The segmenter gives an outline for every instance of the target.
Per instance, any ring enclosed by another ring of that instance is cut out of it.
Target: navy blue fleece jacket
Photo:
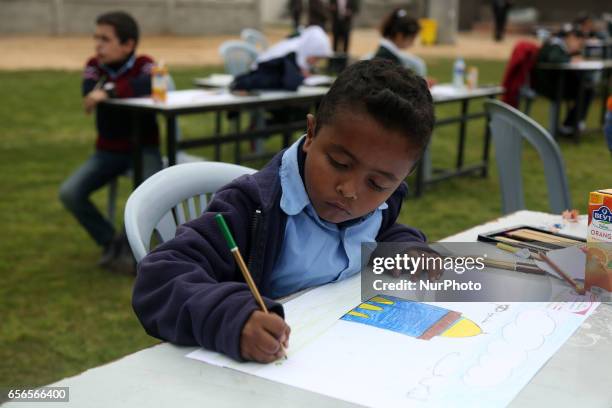
[[[140,262],[133,294],[133,307],[145,330],[152,336],[181,345],[199,345],[207,349],[223,353],[237,360],[242,360],[240,353],[240,337],[242,329],[252,312],[259,309],[232,256],[214,218],[217,213],[223,214],[241,252],[245,257],[254,280],[259,287],[272,271],[281,249],[287,217],[280,207],[281,187],[278,171],[284,151],[280,151],[260,172],[240,177],[219,190],[202,216],[179,227],[175,238],[159,246]],[[376,242],[425,242],[425,236],[418,230],[396,223],[407,188],[403,182],[387,201],[388,207],[383,213],[382,222]],[[262,293],[268,309],[284,317],[282,306]]]

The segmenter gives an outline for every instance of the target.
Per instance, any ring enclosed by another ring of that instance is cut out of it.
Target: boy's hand
[[[288,340],[290,332],[290,328],[281,317],[274,313],[267,314],[258,310],[252,313],[243,328],[241,335],[240,344],[241,354],[244,359],[251,360],[263,363],[269,363],[275,361],[284,356],[284,351],[288,346]]]
[[[445,270],[439,266],[443,266],[443,261],[438,253],[432,250],[416,249],[411,249],[406,252],[411,258],[423,258],[416,271],[411,275],[410,280],[415,281],[419,280],[425,271],[427,274],[427,278],[431,281],[439,280]],[[396,278],[400,277],[403,271],[397,269],[390,272]],[[423,262],[430,266],[430,268],[426,268]]]
[[[83,100],[85,110],[87,114],[90,114],[98,103],[107,99],[108,99],[108,95],[106,91],[101,89],[95,89],[85,96],[84,101]]]

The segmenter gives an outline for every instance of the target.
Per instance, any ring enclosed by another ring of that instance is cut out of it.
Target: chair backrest
[[[225,73],[235,76],[248,72],[258,55],[257,49],[252,45],[243,41],[233,40],[223,42],[218,50],[224,61]]]
[[[519,41],[513,49],[511,56],[505,69],[502,84],[505,90],[502,100],[514,107],[519,107],[520,100],[520,96],[526,95],[525,91],[521,88],[531,88],[531,73],[535,66],[539,49],[539,45],[529,41]]]
[[[241,175],[253,173],[257,170],[233,164],[216,162],[195,162],[172,166],[162,170],[145,180],[130,196],[127,202],[124,216],[126,233],[135,258],[138,262],[148,253],[153,232],[157,231],[159,238],[164,242],[174,237],[177,226],[200,216],[215,192],[223,186]]]
[[[543,163],[548,190],[550,210],[555,214],[571,208],[571,204],[564,162],[559,147],[553,138],[542,126],[526,115],[505,103],[495,100],[485,101],[485,108],[490,118],[489,124],[495,148],[496,159],[498,166],[502,199],[502,208],[504,213],[514,212],[525,208],[521,168],[522,139],[527,140],[537,151]]]
[[[268,41],[263,33],[255,29],[250,28],[246,28],[241,31],[240,36],[242,40],[252,45],[260,52],[266,50],[268,47]]]

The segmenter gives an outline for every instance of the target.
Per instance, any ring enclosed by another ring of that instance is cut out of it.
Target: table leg
[[[133,188],[135,189],[143,182],[143,163],[141,139],[140,118],[138,112],[132,112],[131,116],[132,126],[131,144],[132,150],[132,161],[133,183]]]
[[[241,143],[240,139],[235,142],[234,155],[235,153],[235,163],[240,165],[241,161],[241,153],[240,148]],[[237,117],[235,121],[235,130],[236,134],[240,134],[241,124],[241,116],[242,112],[239,112]]]
[[[415,197],[419,197],[423,194],[424,186],[424,163],[425,157],[423,156],[419,162],[417,166],[415,179],[415,191],[414,193]]]
[[[176,164],[176,154],[177,156],[176,147],[176,118],[172,113],[166,117],[167,135],[167,148],[168,162],[168,166],[172,166]]]
[[[582,111],[582,107],[584,103],[585,83],[585,73],[580,72],[578,75],[578,91],[576,103],[575,108],[575,122],[573,132],[573,137],[575,142],[579,142],[580,130],[580,124]]]
[[[563,93],[564,77],[563,71],[558,71],[558,79],[556,99],[555,100],[551,110],[550,125],[549,124],[551,134],[555,139],[557,135],[559,128],[559,118],[561,106],[563,98]]]
[[[602,103],[600,121],[602,129],[605,123],[605,118],[607,110],[607,100],[609,96],[610,92],[610,84],[611,74],[612,68],[604,68],[602,75],[602,83],[603,87],[602,92]]]
[[[485,120],[485,133],[484,137],[483,156],[482,164],[483,166],[481,174],[482,177],[485,178],[488,176],[488,167],[490,151],[491,132],[490,131],[490,117],[487,113]],[[493,97],[489,97],[489,99],[494,99]]]
[[[463,166],[464,158],[465,142],[467,121],[465,117],[467,114],[469,101],[466,99],[461,101],[461,115],[460,128],[458,148],[457,160],[456,165],[456,169],[460,171]]]
[[[221,134],[221,130],[222,122],[221,123],[222,111],[221,113],[220,111],[215,113],[215,131],[214,136],[218,138]],[[214,160],[216,161],[220,161],[221,159],[221,144],[217,142],[214,146]]]

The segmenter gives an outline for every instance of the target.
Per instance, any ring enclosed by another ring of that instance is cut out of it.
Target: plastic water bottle
[[[464,78],[466,66],[464,60],[461,58],[457,58],[454,63],[453,68],[453,86],[459,88],[464,88]]]
[[[605,118],[604,127],[604,133],[610,153],[612,154],[612,96],[609,96],[607,102],[607,110]]]

